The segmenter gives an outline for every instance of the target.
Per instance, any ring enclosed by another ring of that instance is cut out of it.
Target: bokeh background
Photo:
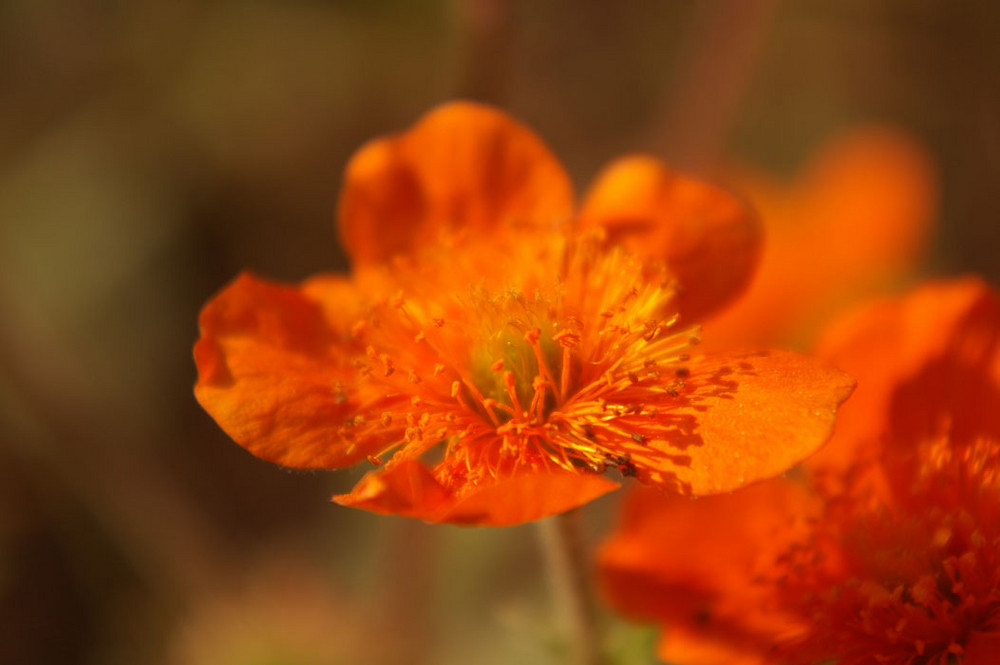
[[[6,0],[0,4],[0,663],[107,665],[141,663],[233,665],[555,663],[563,650],[533,527],[500,530],[439,527],[352,511],[328,503],[330,494],[348,489],[362,472],[290,473],[256,460],[230,441],[193,400],[191,351],[200,304],[243,268],[283,281],[347,267],[333,221],[341,170],[354,148],[375,135],[401,130],[434,104],[457,96],[497,103],[537,130],[561,157],[581,190],[604,162],[625,151],[653,152],[684,169],[713,174],[732,162],[791,175],[825,139],[860,124],[881,123],[904,130],[928,152],[936,168],[940,197],[932,245],[917,269],[925,275],[976,271],[998,282],[1000,238],[1000,4],[984,0],[674,0],[612,3],[601,0],[285,0]],[[652,633],[608,620],[609,639],[620,663],[648,663]],[[585,509],[586,536],[594,543],[614,511],[614,496]]]

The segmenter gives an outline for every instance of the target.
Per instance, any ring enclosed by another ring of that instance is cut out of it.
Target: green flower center
[[[530,418],[532,414],[548,415],[556,404],[556,384],[562,372],[562,347],[549,333],[544,333],[535,326],[526,332],[514,323],[508,323],[502,330],[489,337],[476,350],[472,359],[472,381],[484,398],[491,399],[506,408],[497,411],[505,422],[513,417]]]

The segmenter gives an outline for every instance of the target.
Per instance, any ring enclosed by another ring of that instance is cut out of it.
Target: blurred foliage
[[[878,121],[899,126],[927,144],[938,160],[943,186],[942,222],[932,265],[936,272],[976,271],[1000,280],[995,184],[1000,181],[1000,4],[964,0],[774,0],[641,3],[424,0],[363,1],[9,0],[0,6],[0,491],[0,662],[106,665],[120,663],[466,663],[547,662],[548,602],[531,528],[496,531],[435,528],[329,506],[327,497],[352,485],[356,472],[288,474],[255,460],[229,441],[192,399],[191,349],[199,305],[241,269],[289,280],[346,266],[332,222],[341,169],[354,148],[375,135],[400,130],[436,102],[463,95],[500,104],[540,132],[566,162],[581,189],[605,160],[633,149],[657,153],[683,167],[709,171],[733,159],[788,173],[824,138],[856,123]],[[650,633],[621,626],[610,630],[620,663],[645,663]],[[600,502],[590,513],[591,536],[598,534],[610,505]]]

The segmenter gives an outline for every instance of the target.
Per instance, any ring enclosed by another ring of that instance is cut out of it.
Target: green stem
[[[572,511],[537,523],[557,613],[569,646],[570,664],[575,665],[601,665],[602,659],[596,610],[590,586],[590,566],[583,544],[579,511]]]

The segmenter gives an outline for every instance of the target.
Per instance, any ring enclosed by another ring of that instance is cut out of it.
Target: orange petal
[[[776,635],[786,635],[801,628],[795,620],[780,613],[759,611],[768,601],[769,586],[752,582],[759,574],[778,575],[772,569],[774,558],[805,532],[809,521],[816,513],[817,503],[800,484],[776,479],[728,494],[692,499],[667,495],[653,490],[640,490],[629,493],[617,531],[601,547],[598,557],[599,583],[604,597],[625,614],[664,625],[661,653],[680,654],[690,649],[691,662],[724,663],[712,654],[727,654],[751,660],[773,644]]]
[[[1000,662],[1000,631],[970,631],[970,635],[965,646],[964,659],[965,665],[991,665]]]
[[[826,332],[819,345],[819,354],[859,378],[858,392],[842,411],[835,440],[809,463],[842,467],[854,459],[857,446],[879,440],[891,425],[898,434],[907,430],[927,430],[927,419],[944,408],[963,415],[953,424],[966,430],[987,427],[997,430],[995,406],[990,401],[1000,385],[1000,298],[987,284],[973,277],[947,281],[929,282],[903,298],[876,300],[841,317]],[[892,404],[905,397],[906,403]]]
[[[509,526],[537,520],[559,514],[586,504],[602,495],[621,487],[617,482],[596,474],[552,471],[548,472],[525,472],[484,485],[455,501],[441,521],[498,526]]]
[[[684,663],[684,665],[763,665],[770,661],[763,654],[764,649],[754,650],[735,645],[726,641],[703,636],[698,633],[676,628],[665,629],[658,643],[657,654],[662,661],[670,663]],[[748,608],[751,612],[754,608]]]
[[[425,465],[416,460],[404,460],[385,469],[371,472],[365,476],[349,494],[335,496],[333,500],[342,505],[366,509],[378,513],[412,517],[431,522],[489,526],[511,526],[562,513],[584,504],[618,487],[617,483],[599,475],[559,471],[543,472],[528,471],[455,491],[443,486]]]
[[[911,269],[926,245],[936,210],[937,182],[930,159],[912,139],[888,129],[859,129],[836,139],[823,148],[795,181],[782,183],[769,176],[744,171],[735,175],[735,183],[760,212],[766,240],[758,271],[745,295],[706,325],[706,340],[721,347],[735,343],[767,345],[810,337],[830,314],[843,305],[875,292]]]
[[[603,592],[611,600],[634,615],[657,619],[673,614],[693,621],[697,605],[678,609],[678,597],[673,594],[648,594],[640,588],[626,588],[612,583],[606,575],[626,571],[645,577],[647,582],[689,589],[683,595],[690,597],[694,591],[700,595],[700,604],[724,593],[746,594],[750,590],[749,581],[760,565],[771,565],[775,556],[804,533],[809,519],[817,512],[818,504],[802,484],[777,478],[730,493],[694,498],[666,494],[651,488],[638,488],[628,493],[616,531],[601,547],[598,557]]]
[[[678,308],[685,320],[698,321],[728,302],[743,290],[755,269],[761,245],[760,225],[754,213],[736,197],[712,185],[674,172],[653,157],[630,156],[612,163],[598,177],[588,194],[581,212],[582,227],[604,227],[610,241],[623,244],[632,251],[652,258],[665,260],[679,282]]]
[[[429,521],[440,512],[449,499],[447,490],[434,477],[426,466],[417,460],[407,458],[387,468],[367,473],[355,486],[349,494],[337,495],[332,498],[337,504],[369,510],[376,513],[420,518]]]
[[[406,133],[369,142],[354,155],[347,166],[338,213],[342,242],[355,263],[362,264],[382,261],[404,253],[442,233],[466,229],[476,233],[489,233],[504,225],[522,225],[550,229],[569,220],[573,207],[571,183],[560,164],[535,134],[498,110],[470,102],[454,102],[434,108]]]
[[[299,289],[304,297],[321,308],[329,326],[339,337],[344,338],[355,323],[363,317],[363,304],[357,283],[340,274],[319,274],[306,279],[301,285]],[[370,293],[373,289],[366,289],[365,294]]]
[[[194,393],[203,407],[235,441],[258,457],[291,467],[340,467],[356,463],[371,451],[361,442],[351,443],[339,434],[347,419],[358,410],[357,399],[337,387],[347,376],[343,354],[348,345],[344,331],[336,329],[322,306],[299,289],[265,282],[244,273],[206,304],[200,315],[201,336],[195,346],[194,355],[199,374]],[[352,295],[347,281],[326,284],[345,299]],[[346,307],[355,306],[344,300]]]
[[[778,475],[816,451],[831,435],[838,406],[853,392],[854,379],[818,360],[790,352],[776,350],[709,356],[690,362],[690,376],[675,398],[665,392],[658,421],[663,435],[652,436],[644,447],[630,451],[639,479],[660,486],[671,486],[680,493],[698,495],[730,491],[752,482]]]
[[[825,261],[841,275],[846,271],[850,273],[896,271],[909,265],[925,243],[937,203],[936,175],[929,157],[915,141],[906,135],[888,128],[865,128],[852,132],[830,143],[811,166],[804,185],[810,192],[812,212],[826,211],[815,223],[825,223],[828,236],[839,235],[840,241],[826,247]]]

